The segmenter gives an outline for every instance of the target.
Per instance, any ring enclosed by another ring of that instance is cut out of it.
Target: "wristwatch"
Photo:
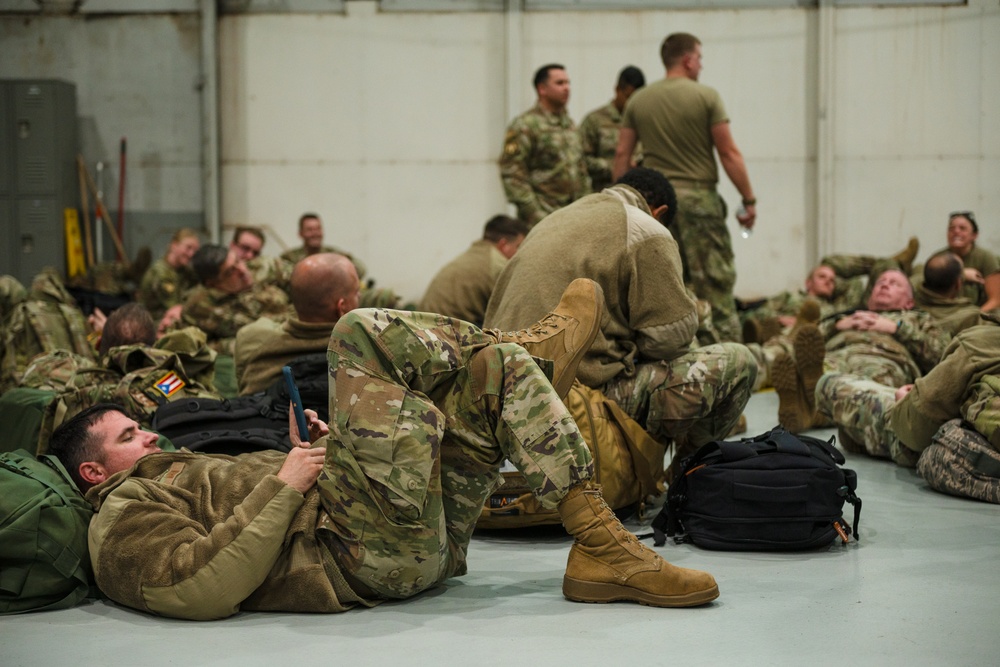
[[[752,198],[750,199],[743,199],[742,202],[743,206],[755,206],[757,202],[757,198]]]

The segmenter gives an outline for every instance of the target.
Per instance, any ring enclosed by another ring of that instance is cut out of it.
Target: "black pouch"
[[[655,545],[661,546],[669,535],[678,543],[689,542],[706,549],[759,551],[802,550],[826,546],[838,537],[846,544],[853,532],[857,540],[861,501],[856,495],[857,475],[853,470],[841,468],[845,457],[833,446],[834,438],[827,442],[808,436],[792,434],[778,427],[765,434],[736,441],[712,441],[682,461],[680,473],[668,491],[666,503],[653,522]],[[848,525],[843,518],[843,506],[846,501],[854,507],[853,525]]]

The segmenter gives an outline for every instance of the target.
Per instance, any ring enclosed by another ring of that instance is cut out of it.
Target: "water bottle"
[[[738,221],[745,219],[749,215],[745,207],[746,206],[741,205],[739,209],[737,210],[736,215]],[[745,227],[741,223],[740,228],[740,234],[742,238],[747,239],[751,237],[752,233],[752,228]]]

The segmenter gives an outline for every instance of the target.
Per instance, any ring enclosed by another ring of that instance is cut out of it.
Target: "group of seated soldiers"
[[[303,245],[274,258],[261,256],[265,235],[255,227],[237,227],[228,246],[202,244],[195,230],[178,229],[165,254],[136,279],[135,305],[118,309],[106,322],[99,310],[86,322],[55,273],[42,273],[28,292],[8,276],[0,284],[5,349],[0,362],[0,392],[15,388],[61,392],[60,409],[50,408],[37,435],[40,452],[49,433],[63,419],[110,395],[92,389],[91,384],[118,385],[137,374],[148,377],[116,391],[147,414],[164,401],[186,396],[232,396],[259,393],[279,379],[282,366],[305,355],[326,352],[331,329],[344,314],[358,307],[419,309],[502,330],[517,330],[544,316],[575,277],[588,277],[601,287],[605,317],[591,353],[582,361],[577,379],[615,401],[656,440],[674,448],[675,461],[707,441],[738,432],[740,415],[751,392],[773,386],[779,397],[778,422],[793,432],[836,425],[842,447],[914,467],[942,424],[957,417],[979,425],[995,448],[999,437],[988,425],[990,390],[1000,372],[1000,267],[996,255],[977,246],[978,226],[971,212],[950,215],[947,247],[914,268],[919,245],[915,237],[894,257],[829,255],[809,274],[803,291],[787,292],[750,304],[742,311],[744,344],[717,342],[707,309],[682,282],[677,248],[665,226],[677,205],[670,184],[636,168],[617,185],[552,213],[530,233],[520,220],[498,215],[487,222],[482,238],[438,273],[418,306],[403,306],[397,294],[365,283],[365,267],[345,251],[324,245],[320,216],[307,212],[298,221]],[[630,206],[643,211],[655,226],[620,213]]]

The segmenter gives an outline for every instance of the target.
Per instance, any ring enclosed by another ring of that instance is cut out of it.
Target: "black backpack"
[[[219,400],[207,398],[186,398],[166,403],[158,408],[153,415],[152,429],[165,436],[178,448],[183,447],[196,452],[236,455],[249,452],[272,449],[286,452],[290,450],[287,403],[281,408],[269,395],[261,394]]]
[[[692,542],[699,547],[723,550],[797,550],[826,546],[839,536],[845,544],[852,532],[857,540],[861,501],[856,495],[857,477],[854,471],[840,467],[846,460],[833,444],[808,436],[792,434],[778,426],[768,433],[735,441],[714,441],[705,445],[682,462],[679,476],[669,488],[666,503],[653,522],[655,545],[663,545],[667,536],[675,537],[676,542]],[[844,502],[854,505],[853,529],[842,519]]]
[[[315,410],[320,421],[329,422],[329,368],[326,352],[318,352],[300,356],[288,364],[291,369],[299,393],[303,408]],[[263,392],[273,399],[275,406],[283,405],[287,407],[290,397],[283,377],[279,377]]]

